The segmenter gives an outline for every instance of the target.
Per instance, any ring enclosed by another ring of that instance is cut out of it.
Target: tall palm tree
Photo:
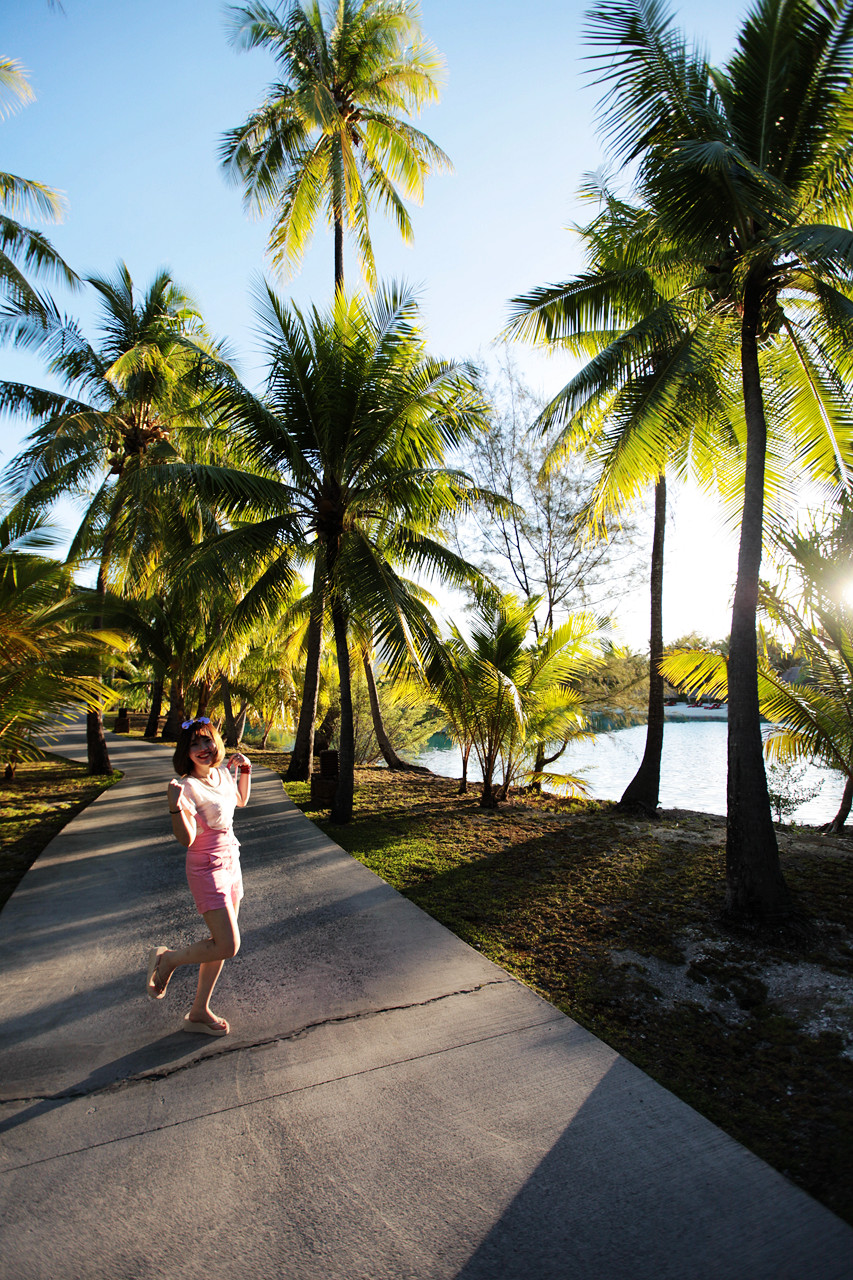
[[[129,548],[145,541],[142,531],[157,517],[161,469],[177,461],[214,448],[210,427],[218,352],[207,336],[198,313],[188,296],[162,270],[144,294],[138,294],[126,266],[121,263],[114,279],[88,278],[100,301],[99,342],[91,344],[75,321],[63,317],[51,303],[44,318],[20,317],[16,327],[17,341],[45,350],[50,373],[67,383],[69,394],[11,382],[0,384],[0,411],[23,413],[38,421],[9,470],[16,491],[32,509],[46,509],[63,496],[83,499],[86,508],[71,545],[69,560],[97,558],[97,590],[104,594],[118,546]],[[110,768],[100,717],[92,712],[88,724],[90,773],[109,772]]]
[[[625,510],[652,484],[654,488],[654,519],[650,571],[650,667],[646,742],[642,760],[619,803],[654,815],[658,806],[664,726],[664,683],[659,668],[663,653],[663,586],[667,469],[683,475],[689,470],[705,481],[720,468],[720,460],[738,451],[701,325],[702,313],[691,302],[673,250],[661,241],[648,212],[619,199],[599,178],[586,181],[582,194],[600,200],[601,210],[587,227],[579,229],[586,250],[587,268],[581,276],[561,284],[544,286],[512,301],[511,334],[592,357],[546,407],[538,419],[538,429],[560,428],[545,464],[554,468],[570,450],[581,450],[598,475],[588,504],[589,528],[594,536],[606,536]]]
[[[370,618],[375,641],[393,664],[434,644],[433,626],[418,596],[409,590],[401,572],[435,574],[458,586],[470,579],[469,567],[434,535],[442,516],[477,495],[467,477],[444,467],[444,453],[483,424],[484,405],[466,370],[429,358],[417,327],[417,305],[412,292],[390,288],[369,304],[338,292],[329,313],[287,308],[269,288],[261,297],[260,317],[269,359],[269,374],[262,402],[245,392],[236,393],[230,419],[248,469],[226,473],[191,467],[198,484],[227,486],[227,500],[236,512],[252,509],[254,518],[217,539],[210,550],[219,574],[239,573],[249,558],[264,567],[235,612],[234,631],[273,610],[291,584],[298,547],[314,556],[314,603],[329,601],[340,682],[340,779],[332,810],[333,821],[348,822],[352,811],[354,762],[349,633],[351,620]],[[300,726],[308,725],[303,764],[310,769],[322,630],[308,630],[309,650]]]
[[[757,684],[756,610],[762,546],[769,415],[798,438],[798,462],[828,484],[848,488],[853,419],[843,387],[853,330],[849,282],[853,256],[853,167],[849,143],[849,106],[853,85],[853,3],[849,0],[758,0],[739,32],[736,53],[720,71],[690,47],[659,0],[605,0],[590,13],[589,32],[598,82],[606,87],[601,116],[615,159],[632,164],[639,202],[651,213],[662,242],[674,247],[694,298],[703,305],[722,379],[737,368],[746,439],[741,535],[732,618],[729,681],[727,831],[727,910],[733,919],[774,922],[788,917],[794,908],[780,868],[764,768]]]
[[[335,289],[341,289],[344,281],[343,248],[345,230],[355,237],[362,271],[371,289],[377,278],[369,228],[369,209],[376,204],[392,217],[405,241],[412,239],[411,223],[401,195],[421,200],[424,180],[431,168],[450,168],[449,159],[433,141],[401,117],[418,113],[425,103],[437,99],[442,59],[420,33],[417,7],[409,0],[338,0],[326,15],[317,0],[296,0],[285,10],[256,1],[229,10],[234,43],[246,49],[265,47],[273,53],[282,77],[243,124],[225,135],[220,152],[226,175],[243,187],[246,206],[275,216],[268,247],[275,266],[298,266],[322,212],[334,232]]]
[[[45,302],[28,279],[28,274],[34,271],[59,280],[73,288],[79,285],[79,278],[67,265],[43,234],[21,224],[14,215],[28,212],[51,221],[60,220],[64,210],[64,200],[59,193],[41,183],[0,171],[0,279],[7,301],[6,313],[0,319],[0,337],[4,332],[11,316],[21,313],[44,320],[46,314]],[[11,58],[0,58],[0,119],[8,114],[15,104],[31,102],[34,96],[21,63]]]

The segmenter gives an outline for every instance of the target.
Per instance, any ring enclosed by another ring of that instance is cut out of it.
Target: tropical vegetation
[[[654,817],[659,803],[664,677],[729,693],[727,908],[731,920],[779,924],[796,909],[781,871],[763,761],[762,710],[780,719],[768,745],[773,759],[828,761],[847,779],[834,830],[842,827],[852,794],[849,607],[826,583],[846,553],[837,514],[850,490],[853,183],[849,146],[853,84],[853,1],[757,0],[740,30],[732,58],[717,69],[679,32],[661,0],[602,0],[587,17],[590,76],[604,92],[600,120],[614,170],[583,181],[592,216],[574,233],[585,262],[577,275],[513,300],[509,331],[582,362],[548,404],[528,393],[510,367],[497,391],[479,369],[431,353],[414,291],[380,279],[370,225],[374,212],[389,215],[406,240],[413,230],[406,204],[449,159],[411,120],[438,95],[443,67],[410,0],[304,0],[272,6],[253,0],[228,11],[233,44],[273,55],[279,76],[255,111],[222,139],[220,161],[252,210],[269,218],[272,267],[295,272],[323,220],[334,232],[332,301],[298,306],[265,281],[255,288],[263,370],[256,387],[241,379],[227,343],[212,337],[197,305],[164,268],[140,291],[126,266],[84,278],[95,320],[79,322],[29,278],[50,271],[67,285],[78,281],[44,239],[13,220],[23,209],[55,217],[59,198],[40,184],[0,174],[1,337],[44,360],[46,385],[10,380],[0,385],[0,411],[24,419],[28,434],[5,479],[3,741],[7,757],[37,753],[43,723],[33,711],[41,681],[55,677],[50,714],[87,709],[92,772],[110,773],[101,712],[112,700],[147,713],[146,734],[173,739],[187,714],[215,716],[232,747],[247,733],[292,739],[287,781],[308,782],[317,749],[337,749],[339,774],[330,814],[337,824],[352,818],[356,762],[380,757],[391,771],[418,771],[417,746],[435,728],[460,745],[464,795],[470,759],[479,762],[484,809],[504,803],[514,788],[582,791],[583,780],[556,772],[569,743],[591,731],[594,713],[616,722],[646,697],[646,755],[622,799]],[[667,489],[690,475],[737,513],[742,537],[730,639],[722,652],[665,654],[661,599]],[[633,513],[654,492],[648,660],[616,648],[605,625],[633,584],[619,558],[631,555]],[[836,539],[793,533],[776,545],[791,567],[785,585],[759,586],[766,527],[807,479]],[[44,554],[44,520],[70,499],[81,511],[63,564]],[[793,683],[759,646],[758,605],[800,664]],[[0,60],[0,86],[23,102],[29,89],[19,64]],[[343,287],[346,237],[353,242],[368,292]]]

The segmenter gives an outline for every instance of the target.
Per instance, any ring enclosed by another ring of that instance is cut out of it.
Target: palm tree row
[[[517,328],[549,341],[584,339],[601,351],[559,401],[559,409],[574,418],[591,392],[619,394],[626,386],[651,384],[654,410],[642,406],[635,423],[644,438],[634,453],[634,479],[657,479],[687,430],[719,425],[717,407],[694,393],[697,374],[713,373],[719,403],[744,445],[741,533],[729,655],[727,905],[732,918],[780,921],[794,909],[780,867],[765,778],[759,708],[756,621],[769,441],[777,433],[792,443],[789,461],[838,492],[848,488],[853,424],[847,387],[851,331],[850,272],[853,262],[853,179],[849,143],[849,104],[853,87],[853,4],[800,0],[758,0],[740,32],[736,51],[725,69],[717,70],[681,36],[659,0],[606,0],[589,15],[593,73],[607,91],[600,113],[614,160],[632,165],[637,216],[645,224],[641,242],[611,223],[607,235],[629,252],[612,296],[607,272],[517,300]],[[660,277],[663,286],[649,290],[648,271]],[[614,319],[624,332],[608,343]]]

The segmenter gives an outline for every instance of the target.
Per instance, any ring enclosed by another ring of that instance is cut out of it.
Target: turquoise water
[[[686,723],[670,722],[665,727],[662,761],[660,801],[663,808],[683,808],[724,815],[726,808],[726,744],[727,726],[725,722],[707,721]],[[553,767],[585,778],[591,795],[600,799],[618,800],[637,769],[645,746],[646,725],[637,726],[596,735],[592,741],[573,745]],[[807,785],[820,785],[821,789],[816,797],[800,807],[789,820],[815,824],[830,820],[838,809],[843,787],[843,775],[811,764],[802,781]],[[442,776],[461,777],[461,752],[456,748],[443,749],[434,747],[421,754],[418,761]],[[468,778],[479,780],[481,776],[472,751]]]

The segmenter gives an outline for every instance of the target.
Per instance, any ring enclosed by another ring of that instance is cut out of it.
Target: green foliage
[[[379,674],[377,681],[377,690],[384,727],[397,752],[413,759],[423,750],[436,728],[431,699],[423,683],[398,676],[393,678]],[[379,760],[381,755],[374,728],[366,678],[360,662],[353,666],[353,713],[356,766],[370,765]]]
[[[789,760],[779,759],[768,767],[768,790],[771,806],[779,823],[796,812],[800,807],[816,797],[822,789],[822,781],[810,786],[805,784],[804,778],[807,768],[805,764],[796,765]]]
[[[585,677],[599,666],[598,627],[588,614],[573,615],[561,626],[527,642],[539,598],[521,604],[514,596],[485,593],[471,622],[471,640],[454,625],[450,639],[437,653],[429,672],[434,698],[447,717],[450,734],[465,750],[473,746],[483,775],[481,805],[491,808],[502,799],[517,776],[527,773],[531,781],[583,792],[582,780],[566,775],[545,774],[541,768],[530,770],[528,757],[538,744],[565,743],[588,735],[584,697],[577,689]],[[494,784],[498,767],[503,775],[499,787]]]
[[[39,553],[52,541],[43,521],[18,507],[7,512],[0,522],[0,754],[7,760],[34,760],[44,754],[38,741],[62,724],[77,718],[83,709],[102,709],[116,700],[116,695],[101,684],[99,678],[109,655],[125,647],[118,634],[101,631],[93,620],[93,603],[87,594],[74,589],[69,572],[63,565]]]

